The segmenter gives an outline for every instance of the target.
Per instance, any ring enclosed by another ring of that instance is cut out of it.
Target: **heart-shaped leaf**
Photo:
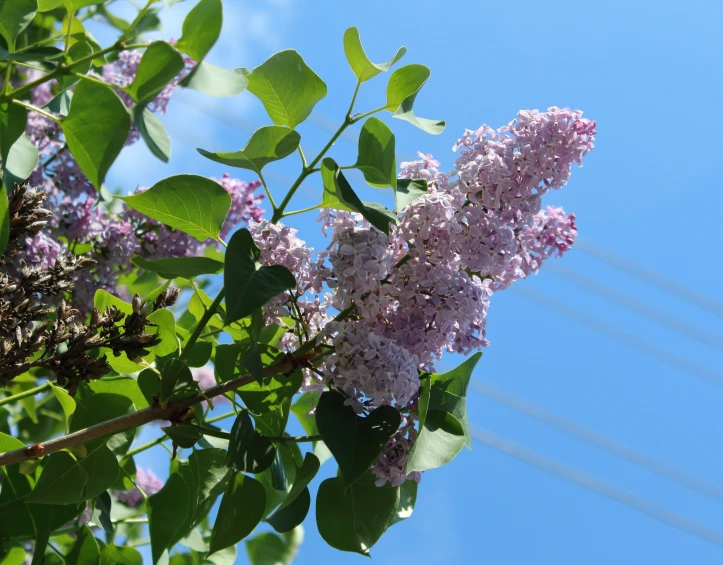
[[[461,451],[466,442],[465,433],[461,423],[452,415],[442,411],[430,410],[426,413],[426,418],[413,445],[407,461],[407,472],[424,471],[440,467],[449,462]]]
[[[206,257],[188,257],[166,258],[151,260],[145,258],[141,256],[135,256],[131,261],[140,268],[157,273],[161,278],[168,279],[173,279],[178,277],[190,279],[203,275],[215,274],[221,272],[224,266],[223,262]]]
[[[316,519],[319,533],[326,542],[336,549],[368,555],[371,548],[379,539],[394,519],[400,498],[399,487],[392,487],[389,483],[382,487],[376,487],[372,473],[348,488],[341,477],[331,478],[322,482],[318,491],[316,503]]]
[[[372,63],[368,58],[361,43],[358,29],[354,27],[346,29],[343,41],[345,54],[349,64],[360,83],[368,80],[383,72],[388,71],[390,67],[400,60],[406,52],[406,47],[400,47],[392,59],[385,63]]]
[[[398,222],[397,216],[380,204],[361,201],[347,181],[338,165],[330,158],[325,158],[322,163],[321,172],[324,188],[324,193],[322,199],[322,207],[358,212],[372,225],[384,233],[389,234],[389,224]]]
[[[308,66],[295,50],[284,50],[273,55],[247,75],[248,81],[248,90],[261,101],[274,124],[287,126],[293,129],[308,117],[316,104],[327,95],[327,86]]]
[[[211,160],[230,166],[251,170],[259,174],[264,166],[268,163],[282,159],[293,153],[299,147],[300,136],[296,131],[280,126],[266,126],[259,129],[254,133],[245,147],[239,151],[214,153],[201,149],[197,152]]]
[[[422,179],[399,179],[397,185],[395,192],[395,196],[396,208],[398,212],[428,192],[428,185],[426,180]]]
[[[201,0],[188,14],[184,20],[181,37],[175,45],[176,49],[186,53],[198,63],[203,60],[217,40],[220,34],[222,26],[222,0]]]
[[[391,406],[382,406],[374,410],[366,417],[358,416],[351,406],[345,405],[346,396],[336,391],[329,391],[321,394],[316,413],[316,420],[319,431],[325,443],[334,456],[341,470],[346,486],[349,487],[363,476],[370,473],[369,469],[380,453],[384,445],[399,427],[401,420],[399,412]]]
[[[142,105],[151,101],[184,69],[183,57],[170,45],[163,41],[157,41],[150,44],[143,54],[138,66],[133,82],[122,90],[129,94],[135,102]]]
[[[81,80],[74,92],[68,116],[60,122],[69,149],[83,172],[96,189],[100,188],[110,167],[122,149],[128,137],[131,123],[130,116],[124,104],[112,90],[88,80]]]
[[[217,239],[231,205],[231,196],[221,185],[205,177],[194,175],[177,175],[161,180],[148,190],[132,196],[120,197],[127,205],[149,217],[188,234],[202,242],[208,239]]]
[[[226,314],[225,323],[228,324],[251,315],[256,309],[261,307],[272,298],[283,292],[296,286],[296,282],[292,273],[285,267],[279,265],[265,266],[259,265],[260,252],[248,230],[244,228],[234,233],[228,244],[225,259],[224,284],[226,291]]]
[[[393,113],[393,117],[404,120],[427,132],[435,135],[442,133],[445,127],[444,121],[419,118],[414,115],[413,110],[414,101],[421,88],[427,81],[431,74],[430,69],[422,65],[412,64],[397,69],[391,76],[387,88],[387,98],[386,109]]]
[[[250,534],[262,518],[266,503],[266,496],[264,488],[261,483],[252,478],[237,472],[223,496],[212,532],[210,543],[210,554],[234,545]]]
[[[366,180],[370,185],[382,188],[390,187],[397,189],[395,146],[395,137],[391,130],[379,119],[371,117],[364,124],[359,136],[357,161],[354,166],[362,171]]]

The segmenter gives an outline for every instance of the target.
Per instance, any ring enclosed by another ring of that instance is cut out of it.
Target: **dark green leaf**
[[[308,513],[310,506],[310,495],[308,487],[304,487],[298,495],[293,500],[290,504],[281,506],[274,514],[267,519],[268,523],[278,532],[283,533],[290,532],[302,523]]]
[[[186,397],[200,390],[198,384],[193,378],[192,374],[186,362],[178,359],[173,359],[163,367],[162,372],[159,401],[163,403],[172,399]]]
[[[11,52],[14,51],[16,40],[19,35],[29,24],[32,20],[38,8],[37,0],[3,0],[0,4],[0,33],[5,39]]]
[[[124,396],[130,400],[138,411],[149,406],[140,389],[137,380],[133,378],[121,376],[106,376],[101,380],[90,381],[87,385],[90,390],[97,394],[102,393],[112,393]]]
[[[362,214],[367,221],[382,232],[389,234],[389,223],[397,223],[397,216],[387,209],[380,205],[361,201],[351,187],[337,164],[330,158],[325,158],[322,163],[321,171],[324,187],[322,202],[323,207],[357,212]]]
[[[400,500],[399,487],[393,488],[389,483],[382,487],[377,487],[374,482],[374,477],[368,470],[364,478],[348,488],[341,477],[331,478],[322,482],[318,491],[316,505],[316,517],[319,533],[328,544],[337,549],[369,555],[369,551],[389,526],[394,518]]]
[[[235,152],[224,152],[214,153],[198,148],[199,153],[209,159],[229,166],[251,170],[259,174],[266,164],[282,159],[293,153],[299,147],[300,136],[296,131],[280,126],[266,126],[257,130],[243,149]]]
[[[124,395],[108,393],[88,394],[83,393],[82,396],[76,397],[76,410],[71,420],[70,427],[71,433],[91,426],[135,411],[131,399]],[[107,442],[108,447],[117,455],[124,455],[132,442],[135,433],[135,429],[128,429],[113,435]]]
[[[2,103],[0,106],[0,157],[3,163],[7,163],[7,157],[11,147],[21,136],[25,131],[27,116],[27,110],[21,106],[9,103]]]
[[[78,504],[83,498],[84,491],[88,480],[88,475],[71,454],[62,451],[50,455],[43,461],[43,470],[34,489],[27,500],[39,504]]]
[[[143,565],[143,560],[142,555],[134,548],[126,546],[119,547],[114,545],[108,545],[101,551],[101,565]]]
[[[398,179],[395,195],[396,208],[398,212],[428,192],[428,188],[427,181],[423,179]]]
[[[96,498],[94,511],[93,514],[93,521],[101,526],[107,535],[113,535],[113,524],[111,518],[112,501],[109,492],[103,492]]]
[[[248,90],[259,98],[274,124],[287,126],[293,129],[308,117],[316,104],[327,95],[327,86],[306,64],[301,56],[295,50],[285,50],[273,55],[248,75]]]
[[[230,483],[222,499],[213,529],[210,544],[210,553],[214,553],[237,543],[250,534],[262,518],[266,504],[264,487],[259,482],[238,472]]]
[[[75,89],[68,116],[60,122],[68,147],[81,169],[96,188],[100,188],[110,167],[122,149],[129,134],[131,122],[130,116],[124,104],[112,90],[88,80],[82,80]]]
[[[304,460],[301,467],[297,469],[295,479],[292,487],[283,503],[280,508],[285,508],[294,502],[295,498],[300,495],[316,475],[320,467],[320,460],[312,453],[306,453]]]
[[[149,497],[148,504],[149,531],[151,542],[152,560],[154,564],[158,562],[164,552],[186,533],[181,530],[190,516],[191,503],[191,492],[186,482],[180,474],[172,473],[163,488],[157,493]]]
[[[430,409],[427,413],[424,425],[414,443],[407,462],[407,472],[424,471],[440,467],[449,462],[459,453],[465,444],[465,433],[461,424],[453,415],[440,411]]]
[[[17,52],[12,54],[8,51],[4,47],[0,46],[0,61],[4,62],[7,61],[19,62],[32,61],[48,61],[60,58],[64,54],[63,50],[59,49],[56,47],[42,47],[31,49],[25,49],[21,52]]]
[[[233,97],[246,89],[249,80],[239,72],[235,71],[231,71],[211,64],[204,60],[196,65],[193,69],[179,84],[184,87],[199,91],[207,95],[219,98]]]
[[[69,554],[65,558],[66,565],[99,565],[101,561],[100,550],[97,541],[89,527],[83,526],[73,547]]]
[[[247,410],[242,410],[237,417],[232,428],[227,459],[228,465],[234,465],[237,469],[255,474],[263,471],[272,465],[275,455],[275,448],[268,440],[256,431]]]
[[[135,102],[142,105],[151,101],[177,76],[184,67],[183,57],[170,45],[162,41],[155,41],[145,51],[139,63],[133,82],[122,90],[129,94]]]
[[[110,449],[101,442],[96,447],[92,447],[89,454],[78,462],[88,476],[88,479],[83,496],[84,500],[94,499],[103,493],[114,484],[120,472],[120,468],[116,457]]]
[[[160,181],[146,191],[132,196],[120,197],[132,208],[149,217],[188,234],[202,242],[208,239],[217,239],[231,205],[231,198],[228,192],[217,183],[207,178],[195,175],[177,175]]]
[[[310,413],[317,407],[319,397],[313,393],[308,392],[303,394],[291,408],[291,411],[295,414],[305,431],[309,435],[319,435],[316,423],[315,415]],[[333,456],[322,440],[313,442],[313,452],[322,464]]]
[[[429,78],[431,74],[429,69],[423,65],[413,64],[399,69],[392,74],[387,89],[387,100],[386,109],[393,113],[393,117],[407,121],[419,128],[431,134],[441,134],[445,126],[445,121],[417,118],[413,112],[413,105],[419,91]]]
[[[381,406],[366,417],[358,416],[351,406],[345,405],[346,396],[336,391],[328,391],[321,395],[316,413],[316,420],[319,431],[325,443],[334,456],[342,472],[346,486],[350,486],[366,474],[388,440],[397,430],[401,422],[401,417],[398,411],[390,406]]]
[[[391,130],[379,119],[371,117],[364,124],[360,133],[358,145],[358,158],[355,167],[362,171],[366,180],[370,185],[381,188],[390,187],[397,189],[395,146],[395,137]]]
[[[171,153],[171,140],[162,122],[156,115],[143,105],[133,107],[133,120],[139,133],[152,153],[163,162],[168,163]]]
[[[291,565],[296,556],[300,545],[303,539],[303,531],[301,527],[280,536],[269,532],[260,534],[251,539],[246,542],[248,556],[250,561],[251,565]]]
[[[365,53],[361,43],[358,29],[354,26],[345,31],[343,43],[346,57],[349,64],[360,83],[368,80],[389,69],[393,65],[406,53],[406,47],[400,47],[392,59],[385,63],[376,64],[371,62]]]
[[[161,278],[168,279],[173,279],[179,277],[190,279],[203,275],[220,273],[223,269],[225,264],[217,260],[205,257],[186,257],[166,258],[151,260],[145,258],[141,256],[134,256],[131,262],[143,269],[157,273]]]
[[[53,508],[51,506],[47,512],[37,514],[33,516],[34,520],[35,537],[34,552],[31,565],[43,565],[45,561],[44,556],[50,537]]]
[[[469,429],[469,424],[466,411],[466,397],[468,385],[474,369],[483,354],[479,352],[473,355],[456,368],[444,374],[432,374],[429,406],[429,410],[436,410],[448,413],[455,417],[461,424],[465,434],[467,447],[471,449],[472,438]]]
[[[180,424],[178,425],[162,427],[161,429],[172,439],[174,443],[183,448],[192,448],[203,435],[198,427],[190,424]]]
[[[192,517],[194,526],[204,519],[219,496],[225,491],[233,472],[225,464],[226,450],[212,449],[195,450],[189,457],[189,465],[198,484],[198,498],[195,515]]]
[[[261,385],[264,377],[264,370],[258,343],[253,342],[242,356],[240,362],[244,368],[248,371],[249,374],[253,376],[258,384]]]
[[[237,389],[237,393],[251,412],[255,414],[256,426],[264,435],[273,436],[283,435],[287,422],[292,398],[300,388],[303,376],[300,371],[296,371],[289,376],[277,375],[265,379],[261,384],[254,382]]]
[[[202,61],[215,43],[220,35],[222,24],[222,5],[221,0],[201,0],[188,14],[183,22],[182,35],[175,46],[178,50],[186,53],[197,62]]]
[[[393,525],[402,521],[410,517],[413,513],[416,502],[418,487],[418,483],[413,480],[406,480],[400,487],[400,499],[395,516],[391,523]]]
[[[258,263],[260,252],[255,244],[249,231],[244,228],[234,233],[228,244],[224,275],[224,280],[226,292],[226,305],[227,309],[225,323],[229,324],[235,321],[248,316],[271,299],[281,293],[296,286],[296,282],[292,273],[285,267],[278,265],[262,266]]]

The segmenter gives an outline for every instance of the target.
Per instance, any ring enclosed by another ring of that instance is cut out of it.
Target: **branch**
[[[0,454],[0,467],[37,458],[39,454],[45,455],[99,438],[107,436],[157,420],[167,420],[180,410],[214,397],[227,393],[255,381],[254,377],[247,374],[225,382],[188,397],[169,404],[165,407],[161,406],[154,406],[110,420],[89,427],[49,441],[44,443]],[[286,356],[264,369],[264,376],[289,373],[295,369],[297,364],[294,358],[290,356]]]

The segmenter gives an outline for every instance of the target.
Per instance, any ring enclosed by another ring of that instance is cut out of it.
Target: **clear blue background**
[[[210,60],[227,67],[255,67],[280,48],[294,47],[329,85],[329,95],[300,129],[306,156],[315,155],[346,111],[355,81],[341,50],[344,29],[356,24],[372,60],[387,60],[401,44],[409,49],[403,63],[419,62],[432,68],[432,77],[416,100],[419,116],[447,119],[447,131],[435,138],[405,123],[387,120],[396,133],[400,162],[417,152],[432,153],[450,170],[455,157],[450,148],[465,128],[506,125],[521,108],[576,107],[598,123],[597,146],[563,191],[548,195],[546,202],[577,213],[580,236],[716,299],[721,289],[721,189],[723,138],[720,133],[723,33],[723,3],[711,1],[548,1],[360,2],[278,0],[249,2],[225,1],[224,33]],[[392,528],[372,550],[375,563],[611,564],[721,563],[723,550],[626,507],[478,444],[444,468],[424,474],[414,517]],[[721,447],[723,391],[660,359],[633,348],[624,334],[609,335],[578,323],[514,290],[494,296],[488,318],[489,347],[474,375],[484,379],[570,419],[714,483],[723,484]],[[155,161],[140,143],[128,150],[112,170],[112,185],[127,191],[175,173],[186,172],[220,176],[225,169],[198,156],[194,147],[230,151],[242,147],[255,127],[269,123],[260,105],[247,93],[223,101],[178,91],[164,120],[175,143],[169,166]],[[469,400],[470,421],[657,504],[690,520],[723,532],[723,506],[471,393]],[[585,291],[548,271],[516,286],[549,297],[719,374],[721,353]],[[720,336],[722,320],[573,249],[559,264]],[[332,551],[317,534],[312,506],[297,564],[367,564],[366,557]],[[269,169],[268,178],[279,196],[298,173],[298,159]],[[382,105],[385,77],[364,86],[357,106],[361,111]],[[318,203],[321,191],[318,177],[307,180],[291,208],[301,208]],[[189,2],[168,9],[163,37],[178,36]],[[324,247],[313,212],[295,221],[312,246]],[[354,134],[338,141],[331,154],[346,164],[355,160]],[[164,475],[168,456],[157,449],[140,461]],[[452,367],[462,360],[448,355],[441,367]],[[321,471],[330,476],[336,468],[328,462]],[[247,563],[242,545],[238,563]]]

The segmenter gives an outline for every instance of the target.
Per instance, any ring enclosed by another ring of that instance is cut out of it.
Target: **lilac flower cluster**
[[[153,495],[160,491],[163,486],[163,482],[149,469],[138,468],[136,472],[135,482],[138,488],[133,488],[128,490],[115,492],[115,499],[129,507],[134,508],[139,506],[144,502],[144,497],[138,489],[141,489],[143,493],[147,496]]]

